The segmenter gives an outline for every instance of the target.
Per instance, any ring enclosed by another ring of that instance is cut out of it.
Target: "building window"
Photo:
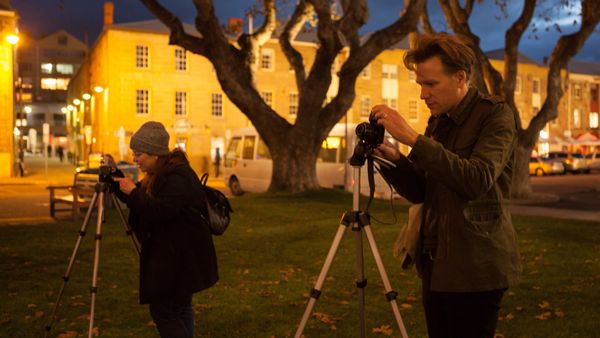
[[[535,94],[539,94],[540,92],[540,79],[536,79],[538,78],[534,79],[533,78],[532,89],[532,93]]]
[[[367,117],[370,115],[371,105],[371,100],[369,96],[362,96],[361,98],[361,102],[360,113],[361,117]]]
[[[53,64],[51,63],[42,63],[40,67],[41,69],[41,73],[44,74],[52,74],[53,70]]]
[[[573,114],[573,123],[575,128],[580,128],[581,126],[581,115],[579,109],[574,109]]]
[[[273,101],[273,96],[272,92],[268,91],[263,91],[265,92],[261,92],[261,96],[265,102],[269,107],[272,107]]]
[[[521,94],[522,82],[521,77],[519,76],[516,77],[515,86],[515,94]]]
[[[371,64],[367,64],[369,65],[365,66],[361,72],[361,78],[366,79],[370,79],[371,77]]]
[[[46,90],[67,90],[67,89],[70,79],[66,78],[41,78],[40,83],[40,85],[41,89]]]
[[[409,83],[416,83],[416,73],[413,71],[409,70],[408,75],[408,79]]]
[[[149,112],[149,91],[145,89],[137,89],[136,92],[136,113],[139,114],[148,114]]]
[[[19,70],[24,72],[28,72],[32,71],[32,63],[20,63],[19,65],[20,69]]]
[[[273,49],[270,49],[264,48],[261,53],[260,62],[260,68],[263,70],[269,71],[273,71],[274,69],[274,53]]]
[[[175,114],[178,115],[187,115],[187,92],[183,91],[176,91],[175,96]]]
[[[581,97],[581,86],[578,84],[577,84],[573,86],[573,95],[575,99],[580,99]]]
[[[68,37],[64,35],[60,35],[62,36],[58,36],[57,41],[58,44],[61,45],[67,45],[68,41]]]
[[[148,46],[144,45],[136,45],[136,67],[139,68],[148,68],[149,66],[149,50]]]
[[[397,108],[397,99],[395,98],[383,98],[383,103],[391,108],[396,110]]]
[[[212,95],[211,108],[212,116],[215,117],[222,117],[223,115],[223,109],[222,94],[218,93],[213,93]]]
[[[56,64],[56,72],[60,74],[73,74],[74,72],[74,68],[72,64],[62,64],[58,63],[60,64]]]
[[[589,124],[590,128],[598,128],[599,126],[599,113],[597,112],[590,112],[589,117]]]
[[[176,48],[175,51],[175,69],[178,71],[187,71],[187,67],[186,50],[182,48]]]
[[[289,114],[292,116],[296,116],[298,111],[298,93],[297,93],[294,92],[289,94]]]
[[[382,67],[382,78],[385,79],[397,79],[397,75],[398,69],[397,65],[387,64],[383,64]]]
[[[413,120],[414,121],[418,120],[418,101],[416,100],[409,100],[408,105],[408,116],[409,120]]]

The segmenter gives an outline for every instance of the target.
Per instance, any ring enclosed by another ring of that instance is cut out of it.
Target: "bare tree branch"
[[[600,1],[594,0],[582,0],[582,22],[580,28],[577,32],[567,35],[561,36],[554,49],[550,58],[549,65],[547,95],[546,99],[541,109],[531,121],[525,134],[521,141],[521,145],[532,147],[537,141],[540,132],[548,122],[558,116],[558,105],[563,93],[563,84],[561,80],[561,72],[567,65],[574,55],[578,53],[587,39],[594,31],[600,20]]]
[[[275,0],[264,0],[263,4],[264,10],[264,15],[265,19],[261,27],[255,32],[251,34],[242,34],[238,39],[238,44],[241,48],[241,52],[247,63],[255,68],[261,46],[270,39],[276,27],[276,15]]]
[[[313,11],[312,5],[303,0],[296,6],[296,8],[294,12],[284,28],[282,33],[279,38],[279,42],[284,53],[290,64],[294,70],[297,87],[300,97],[302,94],[302,90],[306,77],[306,73],[302,55],[292,46],[292,42],[296,37],[298,33]]]
[[[429,34],[435,34],[436,32],[433,27],[431,23],[430,18],[428,12],[428,8],[427,3],[424,4],[422,15],[421,13],[420,19],[421,25],[424,31]]]
[[[467,17],[470,17],[471,14],[473,9],[474,1],[475,0],[466,0],[465,2],[465,6],[464,10],[466,14]]]
[[[360,46],[359,28],[363,26],[368,21],[368,9],[365,0],[344,0],[342,3],[342,8],[344,12],[344,16],[339,20],[338,25],[340,31],[344,36],[352,50]]]
[[[520,115],[515,103],[514,96],[516,81],[518,61],[518,46],[524,32],[531,22],[534,12],[536,4],[536,0],[526,0],[522,12],[520,16],[506,32],[505,37],[504,75],[503,89],[502,89],[505,100],[512,109],[515,114],[515,118],[518,130],[521,130],[521,122]]]
[[[439,0],[440,5],[448,23],[452,30],[464,40],[472,48],[476,55],[480,70],[482,71],[485,78],[489,84],[492,94],[497,95],[501,95],[502,76],[498,71],[494,69],[483,51],[481,50],[479,37],[472,32],[469,25],[468,20],[470,13],[464,10],[460,5],[459,0]],[[476,85],[484,92],[488,91],[487,86],[478,79],[479,74],[476,70],[474,80]]]
[[[180,46],[194,53],[201,55],[206,55],[206,46],[205,41],[201,38],[190,35],[185,32],[181,20],[155,0],[140,0],[158,19],[170,29],[171,33],[170,32],[169,44]]]

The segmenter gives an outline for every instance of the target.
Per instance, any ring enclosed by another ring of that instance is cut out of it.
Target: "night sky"
[[[95,41],[102,27],[103,0],[12,0],[12,5],[20,15],[20,30],[38,37],[63,29],[83,40],[87,34],[89,46]],[[484,51],[503,48],[505,31],[520,13],[522,8],[521,1],[510,1],[506,11],[508,17],[504,18],[503,14],[493,1],[489,0],[476,6],[471,17],[471,26],[474,32],[482,38],[481,46]],[[539,16],[533,18],[538,24],[537,39],[530,29],[525,33],[520,45],[521,52],[540,62],[545,56],[549,56],[560,34],[553,27],[546,32],[547,26]],[[402,8],[403,0],[369,0],[370,17],[368,23],[362,28],[361,33],[373,31],[389,25],[396,19]],[[115,0],[114,22],[119,23],[154,19],[151,13],[137,0]],[[243,18],[245,10],[260,1],[250,0],[214,0],[216,12],[222,23],[229,17]],[[553,10],[544,13],[549,14],[560,27],[563,33],[570,33],[579,28],[572,23],[579,18],[574,14],[579,13],[579,1],[570,1],[576,7],[569,9]],[[191,0],[162,0],[161,3],[169,8],[184,22],[193,23],[195,15],[195,9]],[[600,62],[600,27],[597,28],[575,59]],[[436,0],[429,0],[430,17],[434,26],[438,31],[448,30]],[[295,1],[287,0],[289,4],[280,6],[278,15],[281,19],[293,9]],[[262,19],[257,18],[254,23],[255,27],[262,23]],[[559,1],[544,1],[548,6]],[[537,14],[542,12],[539,8]]]

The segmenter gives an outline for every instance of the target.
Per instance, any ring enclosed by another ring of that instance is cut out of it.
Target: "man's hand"
[[[384,105],[377,105],[372,108],[371,115],[377,119],[377,123],[383,126],[395,139],[404,144],[413,147],[417,140],[418,134],[397,111],[390,108]]]
[[[401,155],[398,149],[386,138],[382,144],[379,144],[377,148],[373,150],[374,155],[391,161],[394,162],[398,161],[400,159]]]
[[[130,194],[132,190],[136,188],[136,186],[133,181],[129,178],[125,177],[126,178],[112,177],[115,181],[119,182],[119,189],[128,196]]]

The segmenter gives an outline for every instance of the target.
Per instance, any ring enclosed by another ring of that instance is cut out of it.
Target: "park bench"
[[[73,218],[78,218],[81,213],[81,209],[87,209],[90,205],[91,200],[95,192],[95,186],[98,181],[98,174],[80,173],[75,173],[73,185],[67,186],[48,186],[50,203],[50,216],[54,218],[57,211],[70,211]],[[59,205],[66,205],[66,208],[58,208]]]

